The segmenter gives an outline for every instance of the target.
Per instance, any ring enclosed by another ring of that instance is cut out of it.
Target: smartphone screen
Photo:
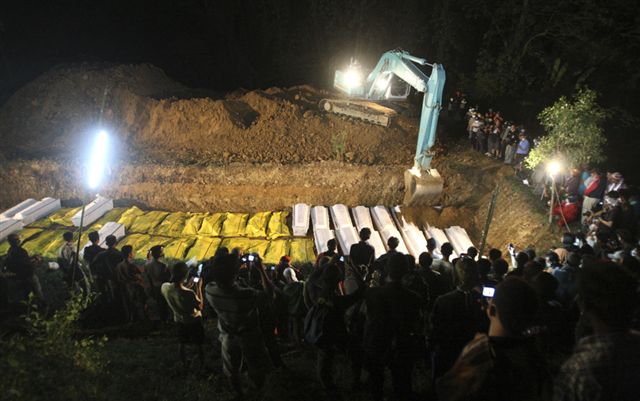
[[[344,262],[345,258],[344,260],[344,256],[341,256],[339,260],[341,261],[339,262]]]
[[[491,298],[493,297],[495,292],[495,288],[491,287],[483,287],[483,290],[482,295],[485,297]]]
[[[253,262],[255,258],[254,255],[249,255],[248,257],[248,261]]]
[[[200,281],[200,278],[198,277],[194,277],[193,281],[196,283]]]

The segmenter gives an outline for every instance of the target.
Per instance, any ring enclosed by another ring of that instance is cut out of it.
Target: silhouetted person
[[[498,283],[502,281],[507,273],[509,268],[507,261],[501,258],[499,258],[492,263],[492,278]]]
[[[388,250],[385,254],[381,255],[375,262],[375,269],[379,272],[382,283],[386,278],[387,274],[386,269],[388,259],[392,256],[399,253],[396,248],[399,246],[399,239],[392,236],[387,240],[387,244]]]
[[[240,266],[240,262],[235,254],[224,254],[218,256],[212,262],[212,276],[214,281],[208,284],[205,289],[205,295],[208,302],[218,315],[218,328],[220,336],[223,370],[235,391],[240,395],[243,393],[240,377],[245,363],[250,378],[254,385],[259,388],[263,385],[270,366],[269,358],[261,330],[260,309],[262,304],[272,302],[274,289],[266,274],[264,267],[259,260],[255,264],[260,274],[262,290],[239,286],[236,281]]]
[[[365,363],[369,372],[372,397],[374,401],[383,400],[384,378],[385,366],[390,369],[394,393],[397,400],[409,400],[411,396],[412,373],[418,336],[421,336],[421,298],[414,292],[404,288],[401,284],[403,276],[408,273],[409,267],[406,258],[401,254],[397,253],[390,256],[387,260],[387,281],[384,286],[367,289],[365,297],[366,317],[364,332],[364,339]]]
[[[545,362],[538,351],[533,339],[525,337],[525,332],[533,322],[538,306],[535,292],[527,283],[520,279],[513,277],[508,278],[498,285],[493,298],[489,300],[486,313],[490,321],[488,334],[479,334],[467,344],[453,367],[437,383],[438,396],[443,400],[455,401],[459,400],[496,401],[529,400],[549,400],[551,392],[551,376],[547,373]]]
[[[90,266],[92,262],[93,262],[95,258],[100,252],[104,251],[104,248],[100,247],[99,244],[100,237],[98,232],[93,231],[88,233],[88,238],[90,242],[90,245],[86,246],[83,251],[83,258],[86,263]]]
[[[360,238],[359,242],[351,246],[350,251],[349,257],[351,261],[354,266],[366,266],[368,271],[373,264],[375,257],[375,252],[373,247],[367,243],[371,235],[371,230],[366,227],[361,229],[359,234]]]
[[[334,257],[337,253],[336,251],[337,249],[337,243],[335,239],[331,239],[327,241],[327,251],[321,253],[317,255],[316,261],[313,268],[317,268],[321,265],[321,261],[324,259],[330,259]]]
[[[115,279],[118,297],[119,298],[123,314],[122,316],[126,322],[140,321],[144,319],[144,302],[145,298],[144,283],[142,275],[142,269],[133,262],[135,254],[132,245],[124,245],[121,250],[123,260],[115,267]]]
[[[168,282],[161,284],[160,292],[163,300],[172,311],[174,321],[176,325],[179,344],[179,356],[184,368],[188,366],[185,351],[185,345],[195,345],[197,349],[197,353],[201,368],[204,366],[204,355],[202,347],[204,340],[204,330],[202,320],[202,310],[203,306],[202,287],[199,282],[195,287],[195,291],[186,287],[185,284],[188,274],[189,268],[184,262],[178,262],[172,266],[171,272]]]
[[[623,267],[610,263],[601,263],[582,267],[578,280],[578,304],[584,318],[593,330],[593,335],[580,339],[574,350],[573,354],[563,365],[555,383],[554,400],[561,401],[598,401],[605,400],[630,401],[638,399],[638,383],[640,383],[640,333],[630,330],[633,315],[638,307],[638,283]]]
[[[432,269],[440,274],[443,280],[444,286],[449,290],[454,289],[454,270],[453,265],[450,261],[450,258],[453,252],[453,246],[448,242],[441,244],[442,259],[434,260],[432,265]]]
[[[96,288],[98,292],[108,295],[112,300],[115,296],[115,268],[123,259],[122,253],[116,248],[117,240],[115,236],[111,235],[106,237],[105,242],[108,248],[97,254],[90,266],[90,269],[94,277]]]
[[[435,303],[431,321],[433,326],[431,340],[433,348],[433,372],[434,378],[438,378],[451,368],[463,347],[472,339],[477,332],[486,332],[487,320],[482,308],[480,288],[480,281],[476,262],[469,258],[461,258],[459,262],[463,272],[463,281],[456,289],[438,298]]]
[[[150,252],[151,260],[146,264],[143,272],[143,276],[145,283],[145,287],[148,297],[153,300],[159,320],[164,322],[168,320],[169,316],[168,306],[162,293],[161,288],[163,284],[169,281],[171,275],[167,266],[161,259],[164,257],[163,247],[159,245],[151,247]]]
[[[21,295],[21,300],[27,300],[31,292],[35,297],[42,301],[44,300],[40,283],[35,271],[35,265],[38,259],[30,257],[25,249],[21,246],[21,242],[19,234],[13,233],[8,236],[7,240],[10,246],[4,261],[5,267],[5,278],[16,280],[19,286]]]

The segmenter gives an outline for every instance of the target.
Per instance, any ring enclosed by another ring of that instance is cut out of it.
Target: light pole
[[[551,224],[553,220],[553,211],[556,194],[555,196],[555,178],[561,169],[561,164],[557,161],[551,161],[546,168],[549,175],[551,179],[551,194],[549,214],[549,224]]]
[[[87,180],[82,187],[81,193],[82,203],[81,215],[76,248],[74,268],[73,268],[71,285],[73,289],[75,282],[75,273],[80,268],[79,255],[80,257],[81,238],[84,227],[84,217],[88,194],[85,188],[92,191],[97,190],[102,182],[106,169],[106,165],[108,149],[108,133],[104,130],[100,130],[97,134],[92,145],[89,158],[86,161],[83,177]]]

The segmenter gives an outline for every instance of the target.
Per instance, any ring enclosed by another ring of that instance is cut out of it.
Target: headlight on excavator
[[[362,84],[362,77],[361,72],[355,69],[351,68],[346,72],[345,77],[345,83],[350,89],[358,87]]]

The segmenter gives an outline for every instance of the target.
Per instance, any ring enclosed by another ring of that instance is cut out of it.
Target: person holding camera
[[[241,262],[236,254],[221,254],[212,261],[211,274],[213,280],[205,288],[205,296],[208,304],[216,311],[218,318],[219,339],[221,344],[223,370],[235,392],[241,397],[244,392],[241,381],[241,374],[245,365],[249,376],[255,387],[259,389],[263,386],[270,363],[264,337],[261,330],[261,307],[266,304],[270,305],[273,300],[274,288],[267,276],[265,269],[260,259],[254,260],[253,265],[260,275],[262,290],[239,286],[236,279],[238,275]]]
[[[202,312],[203,304],[202,289],[201,285],[197,285],[195,291],[186,287],[185,283],[188,275],[189,267],[183,262],[178,262],[172,266],[169,281],[162,284],[160,289],[162,296],[173,313],[174,321],[176,325],[176,331],[179,343],[179,355],[181,363],[186,367],[187,361],[185,350],[186,345],[196,345],[199,364],[202,369],[204,366],[204,355],[202,345],[204,341],[204,330],[202,320]]]

